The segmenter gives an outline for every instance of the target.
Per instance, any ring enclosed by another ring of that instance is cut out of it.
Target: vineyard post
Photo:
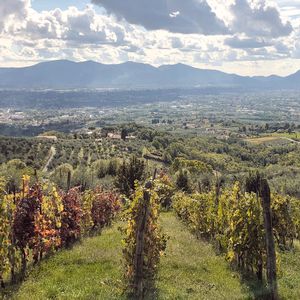
[[[15,271],[16,265],[16,256],[15,244],[15,240],[11,232],[10,236],[12,245],[10,247],[9,259],[10,265],[11,271],[10,269],[11,277],[11,281],[14,285],[16,282],[16,275]]]
[[[279,299],[278,294],[277,282],[276,265],[276,257],[274,237],[273,235],[272,220],[271,204],[270,189],[268,183],[266,179],[261,179],[260,183],[260,187],[261,201],[263,210],[264,220],[265,236],[266,240],[267,262],[267,279],[268,289],[270,300],[275,300]]]
[[[25,180],[26,179],[22,178],[22,198],[26,197],[25,196]]]
[[[9,259],[10,265],[11,271],[10,269],[11,277],[11,281],[14,285],[16,282],[16,275],[15,271],[16,265],[16,250],[15,245],[16,243],[14,234],[12,229],[11,229],[9,234],[9,238],[11,242],[9,249]],[[14,217],[13,210],[10,206],[9,213],[9,223],[12,224],[13,224],[13,219]]]
[[[67,191],[69,191],[71,184],[71,171],[68,171],[67,178]]]
[[[143,201],[139,215],[137,234],[136,243],[136,248],[134,262],[135,275],[134,282],[134,292],[136,299],[143,299],[144,293],[144,283],[143,272],[144,258],[143,254],[144,250],[144,244],[145,240],[144,240],[146,225],[148,219],[149,211],[149,207],[151,195],[149,190],[152,186],[151,180],[145,184],[145,188],[143,194]]]
[[[35,167],[34,172],[34,176],[37,184],[39,182],[37,170]]]
[[[220,189],[220,178],[219,180],[218,172],[216,172],[216,177],[215,192],[216,196],[215,194],[215,208],[217,209],[219,203]]]

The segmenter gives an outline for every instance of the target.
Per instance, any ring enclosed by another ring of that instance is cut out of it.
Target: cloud
[[[184,47],[184,43],[183,42],[179,37],[173,37],[172,39],[171,37],[171,42],[172,48],[182,48]]]
[[[290,22],[284,23],[281,18],[279,12],[276,7],[268,6],[264,0],[260,1],[253,1],[248,2],[247,0],[236,0],[235,4],[231,5],[231,10],[233,14],[233,21],[231,25],[233,32],[239,32],[244,33],[251,37],[261,36],[259,37],[270,37],[275,38],[283,36],[287,36],[294,30]]]
[[[27,19],[26,23],[23,28],[21,33],[33,39],[58,39],[72,43],[77,43],[78,45],[87,44],[99,45],[104,44],[116,44],[116,45],[124,43],[125,33],[125,29],[107,16],[96,14],[95,10],[89,7],[81,11],[75,7],[71,7],[67,10],[63,11],[59,9],[56,9],[52,11],[45,11],[41,13],[32,10]]]
[[[281,10],[282,14],[291,20],[291,22],[297,24],[297,21],[299,21],[300,13],[300,2],[296,0],[277,0],[277,3]]]
[[[288,45],[281,41],[279,41],[274,44],[274,48],[278,54],[287,55],[285,56],[290,56],[292,52],[293,48],[292,45]]]
[[[8,19],[14,19],[14,21],[18,21],[25,17],[27,13],[27,7],[28,9],[30,3],[29,0],[1,0],[0,3],[0,33],[5,27],[6,23]]]
[[[232,48],[240,49],[261,48],[266,47],[272,45],[272,43],[268,42],[263,39],[257,38],[246,38],[233,37],[225,39],[224,44],[229,46]]]
[[[195,33],[207,35],[225,34],[229,32],[223,21],[219,19],[205,0],[191,0],[187,1],[179,0],[129,0],[125,1],[115,0],[92,0],[93,3],[105,8],[108,13],[116,16],[120,19],[124,19],[129,23],[143,26],[146,30],[160,30],[160,29],[175,33],[183,33],[188,34]]]
[[[102,8],[89,5],[82,9],[71,7],[65,10],[58,8],[47,11],[36,11],[29,0],[0,0],[0,66],[20,66],[47,60],[66,59],[78,61],[93,60],[105,63],[117,63],[129,60],[157,65],[166,64],[184,63],[203,68],[219,68],[229,72],[240,66],[245,74],[255,73],[255,61],[260,74],[270,73],[271,60],[275,61],[274,66],[281,72],[289,72],[284,69],[280,70],[277,65],[284,66],[283,60],[294,59],[287,66],[294,69],[300,67],[300,41],[299,21],[292,23],[295,29],[290,35],[291,25],[285,20],[290,20],[284,13],[294,0],[279,0],[280,14],[278,8],[267,6],[271,0],[205,0],[159,0],[148,1],[142,0],[95,0]],[[263,65],[269,66],[263,71]]]
[[[75,7],[70,7],[64,11],[58,8],[52,10],[39,12],[33,9],[30,5],[30,1],[27,2],[23,1],[24,6],[15,6],[15,9],[6,10],[6,18],[3,22],[3,27],[5,31],[0,32],[0,44],[5,45],[0,48],[0,62],[18,61],[18,63],[58,59],[89,60],[89,59],[100,60],[103,56],[106,60],[118,57],[116,53],[136,51],[137,55],[143,55],[140,46],[134,38],[136,34],[139,40],[143,40],[142,36],[137,35],[133,26],[127,23],[123,24],[117,21],[114,17],[97,13],[94,8],[90,5],[81,10]],[[16,22],[16,15],[21,22]],[[22,1],[18,0],[16,2],[20,3]],[[4,17],[4,11],[1,12]],[[111,55],[108,54],[110,50]]]

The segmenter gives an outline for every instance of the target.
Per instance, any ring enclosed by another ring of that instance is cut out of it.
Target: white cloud
[[[236,36],[235,36],[233,37],[232,37],[225,39],[225,45],[227,45],[233,48],[242,49],[251,49],[267,47],[273,44],[261,38],[240,38]]]
[[[180,15],[180,11],[175,11],[171,13],[168,15],[172,18],[175,18]]]
[[[21,21],[26,17],[27,13],[27,9],[29,8],[30,4],[30,0],[1,0],[0,3],[0,33],[4,30],[6,30],[15,23]]]
[[[72,43],[97,45],[102,44],[120,44],[124,43],[125,33],[124,27],[120,26],[110,17],[102,15],[98,15],[92,7],[88,7],[80,12],[76,7],[71,7],[67,10],[63,11],[56,9],[52,11],[46,11],[39,13],[33,10],[31,12],[27,17],[27,21],[23,29],[22,34],[30,37],[34,39],[60,39]]]
[[[37,12],[31,6],[29,0],[0,0],[0,65],[26,65],[45,60],[62,59],[69,59],[78,61],[87,60],[93,60],[105,63],[116,63],[132,60],[155,65],[177,63],[181,62],[203,68],[216,68],[230,72],[264,74],[268,72],[289,73],[287,69],[281,69],[277,66],[287,67],[293,70],[300,67],[300,18],[291,20],[294,30],[288,22],[289,18],[281,13],[285,8],[290,7],[293,1],[277,0],[279,3],[264,0],[209,0],[205,2],[200,0],[186,1],[156,0],[149,2],[153,6],[150,10],[145,12],[147,19],[141,20],[141,14],[135,22],[128,22],[134,13],[142,9],[140,5],[131,12],[126,12],[126,17],[116,12],[108,14],[91,5],[80,10],[74,6],[64,10],[59,8],[49,11]],[[109,5],[120,5],[121,1],[111,0],[110,1],[98,0]],[[162,16],[158,15],[161,3],[171,3],[170,6],[161,10]],[[208,19],[197,19],[201,16],[200,11],[209,11]],[[275,68],[269,68],[269,61],[273,62]],[[153,24],[147,24],[154,14]],[[205,4],[197,6],[198,1]],[[262,62],[259,66],[254,62]],[[213,20],[211,24],[206,20]],[[195,12],[190,11],[196,7]],[[204,20],[207,24],[203,25]]]
[[[259,36],[276,38],[282,36],[288,36],[293,30],[292,26],[290,22],[284,23],[280,17],[280,13],[275,6],[271,6],[265,1],[236,0],[234,4],[230,7],[233,14],[233,21],[231,25],[233,32],[241,32],[247,34],[248,36],[255,37]]]

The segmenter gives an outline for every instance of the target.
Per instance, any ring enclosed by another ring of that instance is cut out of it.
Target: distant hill
[[[198,69],[184,64],[166,65],[156,67],[146,64],[130,62],[119,64],[103,64],[90,61],[76,63],[71,61],[63,60],[40,63],[29,67],[19,68],[0,68],[0,88],[50,88],[55,89],[78,88],[157,88],[188,87],[222,87],[256,89],[300,89],[300,70],[296,73],[286,77],[273,76],[265,77],[258,76],[254,77],[241,76],[214,70]]]

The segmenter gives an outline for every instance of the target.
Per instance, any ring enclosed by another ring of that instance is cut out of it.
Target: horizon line
[[[295,74],[299,72],[300,70],[300,69],[297,71],[289,74],[285,76],[279,75],[272,73],[268,75],[243,75],[236,73],[222,71],[217,69],[205,68],[201,68],[197,67],[187,64],[183,63],[165,64],[157,65],[157,66],[150,63],[138,62],[129,60],[124,62],[116,63],[104,63],[92,60],[88,60],[78,61],[67,59],[56,59],[52,60],[47,60],[38,62],[25,66],[0,67],[0,69],[21,69],[33,67],[37,65],[54,62],[68,62],[78,64],[86,63],[90,62],[101,65],[105,65],[109,66],[116,65],[122,65],[128,63],[130,63],[150,66],[154,68],[158,69],[165,66],[173,66],[180,65],[189,67],[197,70],[210,71],[214,71],[219,72],[230,75],[234,75],[246,78],[253,78],[258,77],[263,78],[274,77],[285,78]]]

